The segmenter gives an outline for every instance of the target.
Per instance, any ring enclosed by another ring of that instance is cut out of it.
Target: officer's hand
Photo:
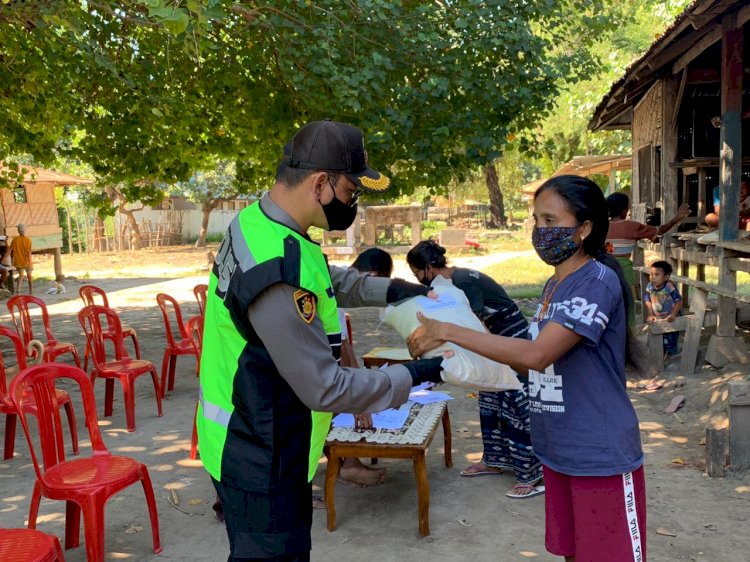
[[[421,284],[413,283],[395,277],[391,282],[388,288],[386,298],[386,302],[389,303],[397,302],[404,299],[417,296],[427,296],[430,298],[437,298],[437,295],[428,287]]]
[[[439,383],[443,382],[441,375],[443,357],[435,357],[437,358],[423,359],[409,362],[404,364],[409,371],[412,377],[413,385],[411,386],[416,386],[425,382],[430,382]]]

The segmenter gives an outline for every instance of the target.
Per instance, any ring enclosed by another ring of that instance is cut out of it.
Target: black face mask
[[[429,280],[427,279],[426,270],[422,270],[424,271],[424,276],[418,281],[422,284],[430,288],[432,280]]]
[[[321,204],[328,223],[328,231],[332,231],[336,230],[341,231],[348,229],[355,220],[357,213],[357,205],[348,205],[339,200],[334,189],[332,184],[328,183],[333,191],[333,199],[327,204]]]

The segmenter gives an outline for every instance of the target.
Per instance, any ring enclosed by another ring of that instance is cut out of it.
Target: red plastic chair
[[[91,373],[92,385],[97,377],[106,379],[104,417],[112,416],[112,409],[114,393],[114,380],[118,378],[123,388],[127,427],[128,432],[135,431],[135,398],[134,383],[136,378],[147,373],[151,374],[156,396],[158,416],[162,416],[161,398],[155,366],[150,361],[130,358],[124,346],[119,317],[111,309],[98,305],[92,305],[83,308],[78,314],[79,321],[85,332],[88,345],[92,351],[93,367]],[[106,333],[113,336],[114,358],[108,358],[104,340]]]
[[[199,315],[190,318],[185,326],[188,334],[192,339],[198,353],[198,375],[200,366],[200,358],[202,351],[202,346],[204,322],[204,315]],[[190,458],[194,460],[197,458],[197,448],[198,444],[197,437],[197,405],[196,403],[191,441]]]
[[[11,397],[20,414],[20,418],[28,443],[37,477],[32,494],[28,524],[29,528],[35,529],[41,497],[66,501],[65,549],[79,546],[79,529],[82,510],[85,538],[85,545],[88,562],[104,562],[104,539],[105,505],[113,495],[137,482],[142,482],[151,523],[154,554],[161,552],[157,509],[150,477],[146,466],[129,457],[111,455],[104,444],[98,426],[93,387],[85,372],[72,366],[60,364],[44,364],[28,368],[20,373],[11,384]],[[71,380],[77,384],[80,391],[93,453],[90,457],[65,460],[64,452],[58,445],[61,440],[60,417],[53,384],[58,379]],[[38,409],[38,433],[41,452],[41,466],[35,448],[36,444],[29,427],[26,412],[29,394],[33,395]]]
[[[199,311],[200,315],[205,315],[205,309],[207,297],[208,284],[199,284],[194,287],[193,291],[199,306]]]
[[[164,293],[158,293],[156,298],[164,319],[167,343],[163,356],[161,380],[161,392],[164,397],[166,390],[173,391],[177,357],[181,355],[194,355],[198,360],[198,352],[183,323],[180,306],[174,298]],[[171,319],[170,306],[172,310],[178,333],[173,335]],[[168,387],[165,387],[168,372],[169,379]],[[175,340],[175,335],[180,338]]]
[[[58,538],[33,529],[0,529],[0,560],[19,562],[66,562]]]
[[[9,395],[6,384],[6,370],[2,355],[0,355],[0,414],[6,414],[6,427],[3,459],[7,460],[13,457],[14,451],[17,415],[19,415]],[[55,389],[58,406],[65,408],[70,430],[73,452],[77,455],[79,451],[78,446],[77,426],[75,414],[69,394],[65,391],[60,389]],[[19,371],[27,368],[26,356],[22,342],[16,332],[0,325],[0,336],[10,339],[14,350]],[[27,413],[37,416],[37,412],[32,395],[27,401]]]
[[[41,313],[47,343],[43,343],[44,347],[43,362],[53,362],[58,356],[68,353],[72,353],[76,364],[80,369],[80,362],[78,353],[74,343],[60,342],[55,339],[51,331],[47,309],[43,300],[29,295],[15,295],[8,300],[7,306],[17,330],[22,339],[24,346],[27,346],[32,339],[40,339],[35,337],[29,308],[31,304],[38,306]]]
[[[95,305],[98,296],[101,300],[101,305],[105,307],[109,308],[108,298],[104,290],[94,285],[82,285],[79,290],[79,294],[85,306]],[[131,338],[136,358],[141,359],[140,347],[136,332],[134,328],[126,326],[122,326],[123,338]],[[87,345],[84,356],[84,371],[88,371],[88,363],[90,350]],[[108,332],[104,334],[105,339],[113,340],[113,335]]]

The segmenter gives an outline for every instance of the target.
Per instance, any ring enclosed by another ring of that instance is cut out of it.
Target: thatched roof
[[[608,174],[612,171],[627,170],[631,170],[632,160],[631,155],[598,155],[596,156],[576,156],[556,170],[550,177],[573,174],[587,177],[599,174]],[[524,199],[530,200],[536,191],[548,178],[543,178],[529,183],[522,187],[522,191]]]
[[[26,170],[23,178],[22,183],[53,183],[60,186],[71,185],[89,185],[95,183],[93,179],[74,176],[40,168],[22,165],[21,168]],[[7,173],[8,168],[0,165],[0,175]]]
[[[721,21],[724,16],[734,11],[738,12],[738,25],[744,24],[750,17],[750,6],[746,0],[695,0],[678,16],[674,22],[651,46],[645,53],[628,67],[623,77],[616,81],[596,108],[588,126],[593,131],[608,129],[628,129],[632,122],[633,107],[658,78],[675,73],[686,65],[696,56],[721,40]]]

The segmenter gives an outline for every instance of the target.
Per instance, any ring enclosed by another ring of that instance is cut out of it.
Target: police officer
[[[345,230],[355,220],[359,193],[386,191],[391,180],[369,167],[362,132],[353,126],[332,121],[319,121],[304,126],[285,147],[273,188],[258,202],[244,209],[231,223],[218,252],[210,278],[206,311],[197,424],[201,457],[221,499],[230,546],[230,561],[249,560],[308,561],[311,544],[311,481],[325,441],[333,411],[359,413],[396,407],[406,401],[411,387],[425,381],[440,381],[440,358],[416,361],[378,371],[339,367],[341,331],[336,307],[375,306],[426,293],[428,288],[401,280],[365,276],[351,269],[329,267],[319,245],[309,238],[306,231],[313,226],[329,230]]]

